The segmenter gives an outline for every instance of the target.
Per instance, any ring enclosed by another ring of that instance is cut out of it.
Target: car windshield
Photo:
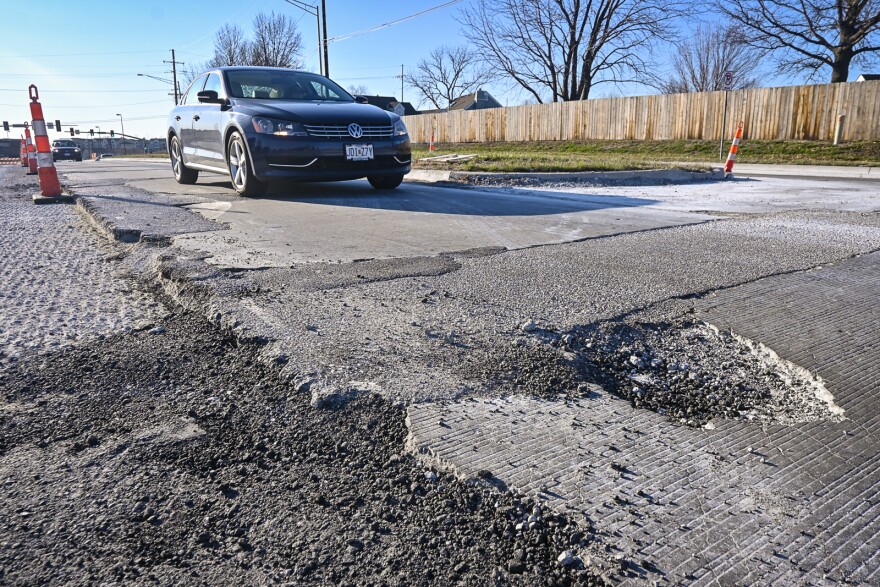
[[[68,140],[56,140],[54,144],[55,147],[60,147],[77,148],[78,146],[74,141]]]
[[[353,102],[354,98],[350,94],[330,80],[321,76],[305,72],[274,70],[234,70],[226,72],[229,91],[232,97],[268,100],[301,101],[326,101]]]

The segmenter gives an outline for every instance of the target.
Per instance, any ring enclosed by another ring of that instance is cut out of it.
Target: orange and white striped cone
[[[35,138],[39,171],[39,177],[42,197],[57,199],[63,195],[54,163],[47,131],[47,126],[43,114],[42,107],[38,100],[38,94],[37,87],[33,84],[29,86],[30,107]],[[35,195],[35,201],[39,201]]]
[[[733,141],[730,150],[729,155],[724,168],[725,176],[732,173],[733,166],[737,156],[738,151],[738,147],[742,139],[743,133],[744,122],[740,121]]]
[[[38,166],[33,143],[31,138],[31,134],[29,128],[25,126],[25,136],[27,156],[27,166],[29,169],[26,175],[36,175],[38,172]]]
[[[22,167],[28,167],[27,145],[26,144],[25,139],[22,135],[21,139],[20,158]]]
[[[432,132],[429,145],[429,150],[430,154],[435,152],[435,143],[434,145],[435,138],[434,131],[432,131]]]

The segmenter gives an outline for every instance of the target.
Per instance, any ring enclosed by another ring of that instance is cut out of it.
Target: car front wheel
[[[253,197],[262,195],[266,192],[267,184],[257,179],[253,173],[253,169],[248,157],[247,149],[242,135],[235,131],[230,137],[227,148],[227,160],[230,177],[233,187],[238,194],[244,197]]]
[[[402,183],[403,175],[384,175],[380,176],[368,176],[367,178],[369,182],[374,188],[382,190],[390,190],[396,188]]]
[[[198,178],[199,172],[185,166],[182,157],[182,150],[179,138],[175,136],[171,139],[170,146],[170,156],[173,173],[176,181],[181,184],[195,184]]]

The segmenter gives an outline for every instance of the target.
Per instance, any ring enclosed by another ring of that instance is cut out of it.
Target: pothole
[[[599,383],[615,394],[631,401],[634,406],[654,410],[686,425],[712,427],[712,418],[724,418],[790,425],[806,422],[843,419],[843,410],[838,406],[820,378],[807,370],[778,356],[772,349],[731,332],[724,332],[707,323],[682,319],[667,323],[637,323],[609,322],[577,330],[571,348],[583,359],[591,375],[600,374]]]

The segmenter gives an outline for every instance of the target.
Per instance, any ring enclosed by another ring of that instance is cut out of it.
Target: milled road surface
[[[872,584],[878,579],[877,457],[870,419],[878,410],[874,305],[880,237],[880,198],[871,182],[753,178],[721,183],[657,187],[459,188],[404,185],[390,195],[376,195],[365,182],[281,189],[264,202],[237,199],[219,179],[184,187],[171,183],[155,163],[116,162],[61,166],[89,219],[100,232],[129,245],[123,264],[143,280],[160,285],[175,304],[189,309],[251,348],[321,414],[330,407],[358,411],[378,394],[407,410],[407,448],[429,467],[523,491],[549,511],[562,512],[589,531],[589,540],[568,547],[596,572],[631,584]],[[539,538],[526,525],[513,533],[526,543]],[[477,584],[492,583],[489,571],[472,575]]]
[[[588,525],[578,525],[531,500],[496,489],[500,482],[489,475],[467,482],[423,464],[406,451],[405,411],[374,395],[336,409],[316,410],[274,366],[258,361],[257,348],[224,336],[198,314],[186,312],[124,275],[130,248],[106,245],[87,226],[74,205],[33,206],[34,179],[17,177],[16,169],[0,168],[2,233],[12,235],[4,243],[3,273],[14,288],[3,287],[3,333],[6,344],[0,376],[0,585],[402,585],[602,585],[586,559],[570,551],[601,550]]]

